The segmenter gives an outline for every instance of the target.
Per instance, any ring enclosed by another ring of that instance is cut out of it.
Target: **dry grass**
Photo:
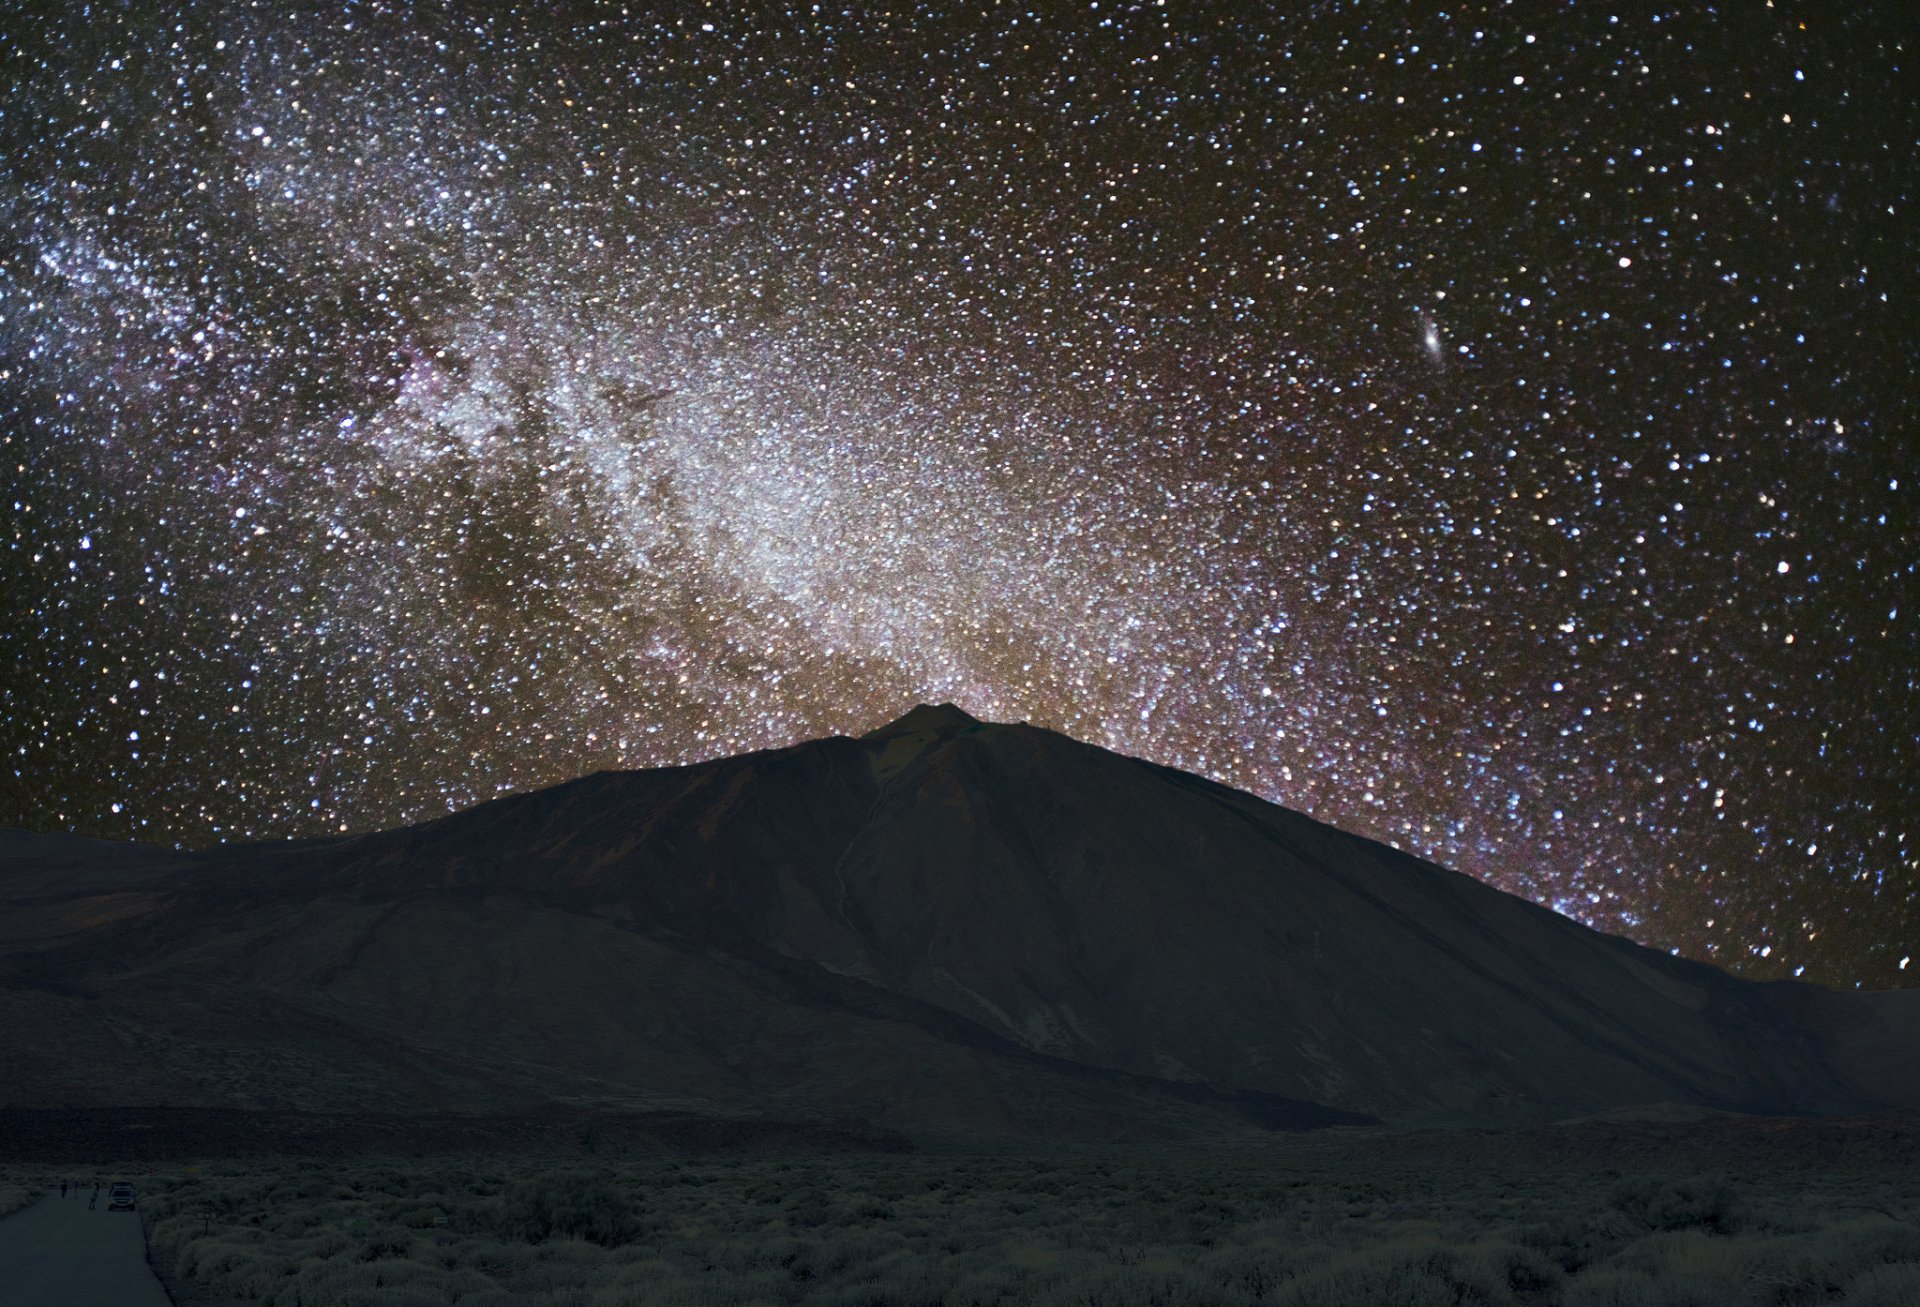
[[[1920,1306],[1920,1180],[1902,1175],[1658,1176],[1316,1164],[1278,1152],[1270,1156],[909,1156],[680,1161],[393,1163],[226,1163],[138,1176],[156,1245],[178,1252],[177,1273],[214,1293],[286,1307],[600,1307],[801,1303],[864,1306],[1166,1307],[1268,1303],[1299,1307],[1783,1307],[1825,1303]],[[0,1176],[24,1190],[34,1176]]]

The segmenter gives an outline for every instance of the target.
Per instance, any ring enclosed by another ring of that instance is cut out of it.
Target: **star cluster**
[[[1920,713],[1913,329],[1920,118],[1900,5],[1204,5],[1101,2],[1075,6],[713,7],[127,3],[0,20],[0,451],[8,525],[0,542],[0,823],[188,845],[380,828],[599,768],[659,766],[875,725],[920,700],[947,700],[1207,774],[1467,871],[1602,927],[1754,974],[1883,987],[1920,981]]]

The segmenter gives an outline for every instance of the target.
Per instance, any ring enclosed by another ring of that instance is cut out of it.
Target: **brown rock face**
[[[799,1119],[841,1115],[924,1133],[1142,1136],[1366,1121],[1544,1120],[1661,1101],[1752,1112],[1844,1112],[1915,1102],[1916,1010],[1897,996],[1835,994],[1809,986],[1757,985],[1596,932],[1482,884],[1218,785],[1021,725],[985,725],[945,706],[919,708],[876,732],[676,769],[601,774],[396,832],[296,846],[254,846],[192,856],[16,834],[0,841],[0,1044],[25,1053],[0,1062],[0,1101],[18,1107],[156,1103],[336,1111],[507,1110],[549,1105]]]

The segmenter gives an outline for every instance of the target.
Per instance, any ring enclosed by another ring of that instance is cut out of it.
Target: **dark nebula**
[[[1920,982],[1920,725],[1915,333],[1920,132],[1908,5],[1166,5],[889,9],[771,19],[756,5],[681,20],[610,6],[137,4],[17,7],[0,21],[0,438],[8,518],[0,560],[0,823],[187,845],[387,827],[599,768],[656,766],[873,726],[923,699],[1043,725],[1235,784],[1634,937],[1755,974],[1878,987]]]

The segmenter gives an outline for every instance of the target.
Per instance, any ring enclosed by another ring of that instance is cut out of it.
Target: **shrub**
[[[310,1253],[316,1257],[327,1258],[335,1256],[347,1250],[351,1246],[351,1241],[338,1229],[329,1228],[321,1232],[313,1241],[309,1249]]]
[[[451,1263],[469,1266],[489,1276],[508,1275],[522,1270],[533,1263],[535,1250],[520,1242],[502,1242],[492,1238],[465,1238],[447,1248],[444,1255]]]
[[[0,1218],[23,1209],[39,1199],[42,1192],[25,1184],[7,1183],[0,1185]]]
[[[580,1172],[547,1172],[510,1186],[501,1204],[497,1229],[510,1237],[536,1243],[555,1238],[575,1238],[610,1247],[630,1242],[638,1232],[638,1215],[628,1197],[611,1181]]]
[[[1232,1307],[1250,1300],[1177,1266],[1105,1267],[1051,1286],[1028,1299],[1037,1307]]]
[[[1873,1268],[1858,1276],[1848,1288],[1845,1300],[1849,1307],[1920,1307],[1920,1264],[1903,1263]]]
[[[1882,1218],[1849,1222],[1815,1233],[1773,1240],[1757,1252],[1749,1281],[1759,1302],[1786,1304],[1838,1294],[1871,1269],[1892,1264],[1920,1262],[1920,1228]]]
[[[151,1229],[150,1242],[157,1247],[178,1249],[191,1239],[198,1237],[203,1233],[204,1223],[200,1216],[174,1215],[157,1220]]]
[[[183,1248],[178,1264],[178,1273],[184,1277],[191,1277],[232,1296],[258,1298],[293,1272],[293,1264],[286,1259],[262,1253],[256,1248],[224,1242],[217,1237],[194,1239]]]
[[[1593,1260],[1593,1248],[1584,1228],[1575,1222],[1564,1221],[1559,1223],[1534,1225],[1522,1229],[1514,1236],[1517,1242],[1542,1254],[1565,1272],[1572,1273],[1580,1270]]]
[[[807,1186],[794,1191],[787,1199],[782,1208],[789,1225],[802,1228],[811,1228],[823,1225],[831,1218],[831,1209],[827,1193],[817,1187]]]
[[[1723,1237],[1700,1230],[1653,1233],[1623,1248],[1608,1264],[1609,1269],[1641,1271],[1655,1277],[1711,1279],[1734,1287],[1747,1284],[1773,1244],[1754,1236]]]
[[[1740,1216],[1738,1194],[1723,1178],[1701,1176],[1678,1178],[1638,1176],[1619,1180],[1608,1197],[1610,1206],[1653,1230],[1673,1230],[1701,1228],[1724,1233],[1737,1228]]]
[[[1689,1277],[1655,1277],[1636,1270],[1609,1270],[1595,1271],[1572,1281],[1563,1300],[1564,1307],[1740,1307],[1743,1300],[1734,1290],[1717,1282]]]
[[[402,1260],[363,1263],[310,1260],[302,1264],[284,1294],[275,1295],[278,1302],[296,1303],[303,1307],[442,1307],[451,1299],[457,1279],[418,1263]]]
[[[1474,1291],[1476,1296],[1498,1301],[1508,1295],[1527,1296],[1529,1300],[1560,1285],[1566,1279],[1561,1268],[1537,1250],[1513,1243],[1495,1242],[1473,1245],[1464,1249],[1453,1271],[1455,1278]]]
[[[498,1277],[505,1287],[524,1293],[557,1293],[561,1291],[587,1289],[601,1278],[603,1268],[596,1259],[605,1259],[606,1249],[575,1239],[556,1239],[538,1247],[533,1262],[509,1276]]]
[[[402,1229],[387,1228],[374,1231],[360,1241],[355,1252],[355,1258],[363,1263],[405,1257],[412,1249],[414,1240],[411,1233]]]
[[[1452,1273],[1454,1256],[1450,1250],[1436,1245],[1412,1249],[1399,1247],[1357,1254],[1304,1274],[1271,1294],[1268,1300],[1286,1307],[1349,1307],[1363,1303],[1373,1307],[1454,1307],[1465,1295],[1460,1291],[1463,1287]]]
[[[446,1307],[453,1301],[448,1295],[426,1286],[408,1284],[404,1285],[376,1287],[355,1302],[355,1307]]]
[[[1328,1258],[1326,1249],[1308,1245],[1262,1242],[1236,1245],[1213,1250],[1201,1259],[1200,1268],[1229,1291],[1258,1300],[1265,1299],[1306,1268],[1323,1262]]]

